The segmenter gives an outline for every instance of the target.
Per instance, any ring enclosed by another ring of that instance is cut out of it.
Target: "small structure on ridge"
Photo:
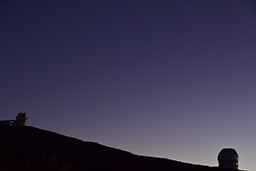
[[[2,123],[6,125],[13,126],[26,126],[27,124],[28,116],[27,118],[26,113],[20,113],[16,116],[16,120],[6,120],[0,121],[0,123]]]
[[[219,165],[220,168],[224,168],[238,170],[238,167],[239,157],[237,153],[234,149],[230,148],[225,148],[223,149],[222,149],[218,155],[218,159]]]

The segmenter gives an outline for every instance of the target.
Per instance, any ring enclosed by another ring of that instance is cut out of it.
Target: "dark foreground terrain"
[[[166,159],[134,155],[134,154],[120,150],[108,147],[92,142],[86,142],[73,138],[68,137],[55,133],[32,127],[14,126],[8,126],[0,124],[0,171],[47,171],[56,170],[63,171],[74,170],[89,171],[93,170],[102,171],[175,171],[225,171],[225,169],[189,164]]]

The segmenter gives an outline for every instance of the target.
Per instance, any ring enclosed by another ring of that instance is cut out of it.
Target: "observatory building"
[[[234,149],[230,148],[225,148],[223,149],[222,149],[218,155],[218,159],[219,165],[220,168],[224,168],[238,170],[238,167],[239,157],[237,153]]]
[[[20,113],[16,116],[16,120],[8,120],[0,121],[0,123],[11,126],[26,126],[27,124],[28,116],[27,118],[26,113]]]

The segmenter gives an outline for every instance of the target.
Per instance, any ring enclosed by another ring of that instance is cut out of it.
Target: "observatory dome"
[[[237,153],[234,149],[230,148],[225,148],[223,149],[222,149],[218,155],[219,167],[233,169],[238,170],[238,167],[239,157]]]

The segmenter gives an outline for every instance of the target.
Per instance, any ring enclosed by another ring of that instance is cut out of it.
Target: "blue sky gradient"
[[[13,0],[0,2],[0,94],[1,120],[12,119],[20,112],[26,112],[29,117],[29,125],[50,130],[87,141],[93,141],[132,152],[137,154],[168,158],[191,163],[216,166],[218,152],[225,147],[235,148],[240,156],[240,168],[255,171],[256,139],[254,135],[256,115],[256,79],[255,75],[256,37],[256,3],[248,0],[217,0],[213,1],[195,0],[142,0],[112,1],[96,0],[77,1],[65,0],[23,1]]]

